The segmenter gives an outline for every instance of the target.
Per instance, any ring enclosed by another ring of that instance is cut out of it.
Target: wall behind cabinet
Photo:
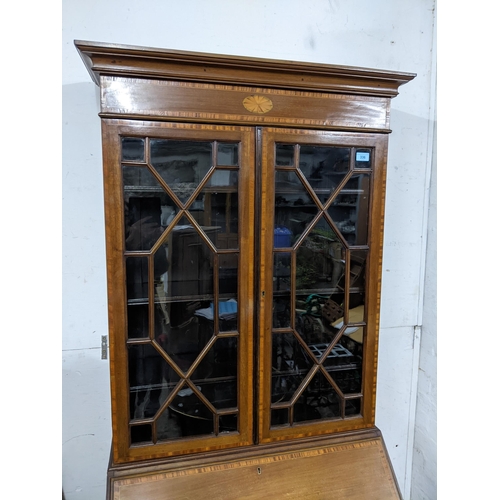
[[[63,487],[67,500],[102,500],[105,495],[105,478],[111,440],[108,362],[100,359],[101,336],[107,334],[106,294],[101,149],[98,93],[73,45],[73,39],[290,60],[297,60],[414,72],[418,75],[392,102],[391,126],[394,131],[389,142],[385,243],[383,271],[377,422],[383,433],[402,492],[409,500],[419,352],[418,338],[414,343],[414,327],[419,324],[424,284],[422,266],[425,262],[426,218],[430,172],[434,104],[430,87],[435,77],[432,63],[434,0],[392,0],[344,2],[329,0],[260,0],[237,2],[226,0],[143,1],[121,0],[98,2],[63,0],[63,292],[63,468]],[[436,453],[431,442],[427,453]],[[427,414],[423,418],[435,419],[435,415]]]

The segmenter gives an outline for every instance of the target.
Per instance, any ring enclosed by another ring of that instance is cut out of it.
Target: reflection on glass
[[[238,144],[222,143],[218,143],[217,150],[217,165],[222,166],[235,166],[239,164],[238,157]]]
[[[129,346],[128,353],[129,376],[130,392],[130,420],[154,417],[160,406],[160,398],[163,393],[169,392],[173,384],[177,383],[178,377],[169,370],[169,366],[156,348],[150,344],[143,344]]]
[[[147,257],[127,257],[125,261],[126,269],[127,300],[128,318],[128,338],[147,338],[149,335],[148,280],[148,261]]]
[[[238,415],[227,414],[229,415],[222,415],[219,419],[219,433],[238,432]]]
[[[214,344],[204,357],[194,372],[191,378],[211,404],[218,409],[233,408],[237,407],[237,349],[238,341],[237,337],[226,337],[217,339]],[[216,384],[213,379],[217,380]]]
[[[337,298],[339,302],[344,300],[343,295],[347,285],[351,292],[355,292],[362,293],[365,288],[365,276],[368,251],[366,250],[350,250],[349,255],[349,260],[350,264],[349,269],[349,281],[346,285],[346,277],[344,273],[342,273],[336,285],[340,292]]]
[[[291,310],[291,295],[290,291],[291,281],[291,253],[276,252],[274,256],[273,279],[273,287],[274,291],[273,298],[273,328],[285,328],[290,326]]]
[[[177,205],[163,189],[157,180],[146,167],[137,167],[123,166],[124,200],[125,235],[125,246],[127,251],[148,250],[154,245],[165,229],[170,223],[178,210]]]
[[[237,331],[237,311],[238,283],[237,260],[237,254],[222,254],[219,258],[219,312],[219,332]]]
[[[193,227],[186,218],[182,218],[169,234],[165,244],[168,248],[168,258],[169,264],[168,273],[164,280],[166,284],[166,295],[170,297],[180,296],[184,297],[191,296],[205,296],[213,294],[213,278],[214,254],[197,228]],[[215,239],[216,228],[205,228],[205,232],[210,239]]]
[[[290,247],[304,231],[317,213],[318,208],[295,172],[283,171],[276,171],[275,206],[275,229],[274,248]]]
[[[338,280],[344,270],[344,248],[338,237],[329,225],[323,216],[297,249],[296,289],[331,289]]]
[[[272,403],[288,402],[294,394],[313,365],[313,359],[298,341],[293,334],[289,333],[273,334],[272,349]]]
[[[185,373],[189,370],[211,337],[211,334],[202,330],[199,319],[195,314],[197,313],[199,304],[189,301],[183,302],[172,302],[170,305],[170,315],[172,319],[167,329],[162,346],[165,351],[178,368]]]
[[[235,371],[231,380],[219,381],[216,383],[206,385],[204,394],[213,406],[217,409],[237,408],[237,384],[236,371]],[[237,362],[235,358],[233,362]]]
[[[277,144],[275,152],[276,156],[275,163],[278,166],[294,166],[294,146],[285,144]]]
[[[151,172],[146,166],[131,166],[125,165],[122,167],[123,185],[126,193],[134,190],[133,187],[141,193],[141,194],[146,191],[152,192],[157,191],[162,191],[161,185],[160,185]]]
[[[338,395],[330,383],[322,373],[318,371],[306,388],[297,402],[294,407],[294,421],[298,422],[325,419],[337,418],[341,416],[342,410],[342,403]]]
[[[349,317],[348,319],[349,323],[363,323],[365,320],[365,306],[364,292],[356,293],[349,293]]]
[[[151,163],[158,173],[174,192],[181,202],[185,203],[197,187],[208,172],[212,165],[212,142],[182,141],[158,139],[151,139],[150,146]]]
[[[208,191],[216,192],[218,191],[217,187],[221,188],[220,191],[223,192],[232,191],[232,192],[236,191],[238,184],[238,172],[234,170],[218,168],[212,173],[206,185],[215,188]]]
[[[122,145],[122,161],[144,161],[144,139],[141,138],[123,137],[121,141]]]
[[[303,173],[312,187],[323,203],[327,200],[331,193],[336,189],[347,173],[349,169],[350,148],[346,148],[315,146],[308,146],[304,145],[300,147],[300,169]]]
[[[214,415],[193,390],[185,385],[177,394],[170,405],[169,405],[158,419],[157,426],[157,432],[158,440],[164,440],[182,437],[213,434],[214,430]]]
[[[350,275],[349,286],[350,290],[355,289],[359,289],[364,290],[365,280],[366,264],[368,252],[365,250],[350,250]]]
[[[238,249],[238,195],[237,191],[238,185],[238,172],[220,169],[216,169],[190,208],[190,212],[200,224],[207,235],[218,249]]]
[[[334,222],[348,243],[352,245],[366,245],[368,240],[368,225],[369,205],[370,183],[370,174],[358,174],[351,177],[330,206],[328,212]]]
[[[362,383],[363,333],[363,327],[350,327],[346,331],[338,343],[330,353],[323,365],[328,367],[330,375],[336,383],[343,394],[361,393]],[[338,357],[332,357],[333,353]]]

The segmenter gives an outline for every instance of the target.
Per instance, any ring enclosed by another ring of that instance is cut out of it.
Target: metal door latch
[[[102,360],[106,360],[107,358],[107,336],[105,335],[106,336],[101,336],[101,358]]]

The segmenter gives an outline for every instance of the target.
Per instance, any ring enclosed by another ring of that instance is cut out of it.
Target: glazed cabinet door
[[[120,463],[246,445],[252,442],[253,383],[254,211],[255,131],[248,127],[199,125],[103,119],[105,198],[112,394],[113,405],[114,463]]]
[[[385,165],[387,136],[382,134],[365,134],[268,128],[262,130],[262,186],[260,251],[259,388],[259,442],[289,439],[371,427],[374,423],[378,310],[380,283]]]

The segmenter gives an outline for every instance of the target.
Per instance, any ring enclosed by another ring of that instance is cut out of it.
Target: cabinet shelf
[[[196,295],[192,295],[184,296],[176,296],[160,298],[155,298],[154,303],[155,305],[164,304],[184,302],[198,302],[214,301],[214,294],[202,294]],[[143,298],[128,299],[126,303],[130,306],[141,305],[148,305],[149,301],[147,297]],[[218,295],[219,301],[223,301],[228,300],[234,298],[235,294],[223,293]]]
[[[299,195],[304,193],[304,188],[302,184],[295,188],[291,186],[285,187],[277,187],[274,194],[292,194]],[[336,196],[345,195],[353,195],[362,194],[366,191],[362,189],[342,189]],[[319,195],[322,194],[330,194],[334,191],[331,189],[322,189],[314,189],[314,192]]]
[[[161,186],[155,186],[133,185],[124,185],[124,192],[141,192],[148,193],[146,192],[163,193],[168,194]],[[232,193],[237,193],[238,191],[236,187],[230,186],[206,186],[202,189],[201,194],[206,193],[215,194],[219,193],[223,194]],[[175,194],[175,183],[172,188]]]

